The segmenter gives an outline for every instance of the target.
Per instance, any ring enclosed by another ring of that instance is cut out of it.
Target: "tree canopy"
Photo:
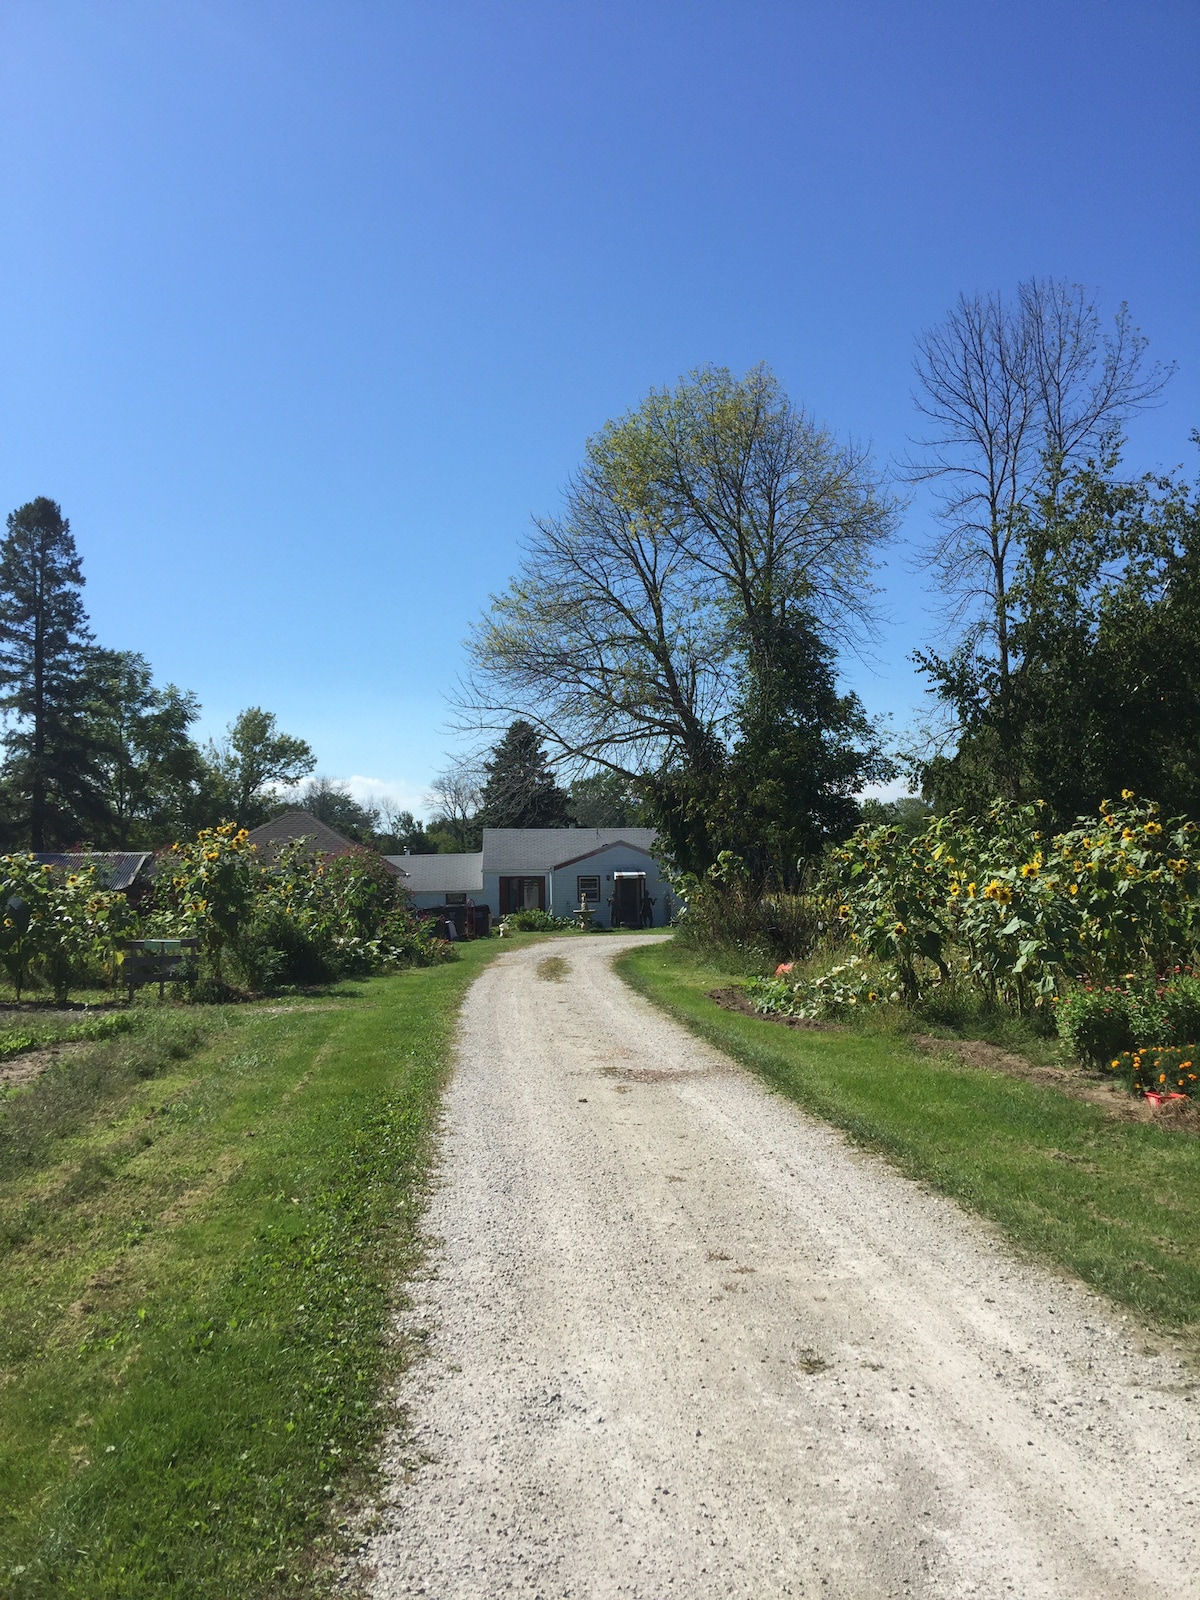
[[[516,719],[494,748],[484,767],[486,778],[481,791],[477,822],[482,827],[509,828],[566,827],[572,820],[567,796],[555,781],[538,730],[525,720]]]
[[[668,391],[657,391],[590,441],[559,517],[538,519],[518,576],[475,630],[470,644],[474,670],[461,702],[467,722],[480,727],[514,716],[528,723],[556,756],[636,781],[680,866],[701,871],[726,847],[785,877],[829,829],[843,826],[860,785],[887,767],[858,701],[836,693],[835,649],[863,638],[872,624],[871,557],[895,526],[896,509],[862,449],[838,441],[786,397],[768,368],[758,367],[740,379],[723,369],[704,368]],[[777,800],[785,809],[765,838],[757,821]]]

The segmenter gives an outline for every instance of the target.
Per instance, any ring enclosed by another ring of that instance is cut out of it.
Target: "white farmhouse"
[[[482,851],[458,854],[389,856],[388,861],[400,872],[417,909],[470,904],[487,905],[496,919],[521,909],[541,909],[566,918],[584,902],[594,909],[594,926],[661,926],[668,922],[676,907],[665,879],[651,853],[656,831],[649,828],[574,828],[484,829]]]

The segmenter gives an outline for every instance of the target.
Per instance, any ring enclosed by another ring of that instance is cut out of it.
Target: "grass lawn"
[[[902,1169],[994,1220],[1017,1245],[1060,1265],[1195,1345],[1200,1332],[1200,1138],[1106,1116],[1102,1108],[1067,1098],[1057,1091],[938,1057],[923,1056],[894,1033],[798,1031],[721,1009],[707,995],[738,980],[674,942],[626,953],[616,968],[631,985],[696,1032],[748,1066],[776,1089],[863,1144],[880,1151]]]
[[[0,1098],[0,1596],[65,1600],[230,1600],[322,1592],[339,1510],[364,1488],[387,1415],[380,1390],[403,1356],[383,1338],[396,1286],[413,1263],[420,1199],[459,1000],[480,966],[506,946],[489,941],[463,946],[455,964],[345,985],[323,997],[249,1006],[134,1008],[135,1024],[117,1036],[74,1046],[38,1082]]]

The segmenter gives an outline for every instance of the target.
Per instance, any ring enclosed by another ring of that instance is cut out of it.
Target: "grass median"
[[[129,1031],[56,1060],[41,1078],[0,1101],[0,1595],[28,1600],[228,1600],[325,1592],[342,1511],[370,1489],[375,1449],[390,1417],[379,1398],[404,1355],[386,1337],[398,1285],[415,1262],[421,1197],[459,1003],[472,977],[503,945],[464,945],[457,963],[342,986],[323,997],[244,1007],[153,1009]]]
[[[996,1222],[1014,1243],[1067,1269],[1195,1346],[1200,1332],[1200,1139],[1186,1133],[1113,1118],[1098,1106],[1067,1098],[1056,1090],[957,1062],[953,1058],[920,1054],[900,1036],[865,1032],[796,1030],[720,1008],[708,994],[739,979],[674,942],[628,952],[615,965],[629,984],[699,1034],[756,1072],[771,1086],[865,1145],[879,1150],[908,1175],[925,1181]]]

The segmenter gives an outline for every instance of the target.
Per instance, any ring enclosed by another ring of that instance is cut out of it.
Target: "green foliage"
[[[315,777],[308,783],[295,801],[288,804],[288,809],[298,808],[353,841],[364,844],[373,840],[380,829],[381,817],[378,808],[361,805],[345,786],[325,777]]]
[[[468,703],[477,717],[503,709],[528,719],[559,755],[604,766],[637,785],[676,869],[702,876],[723,850],[734,850],[775,887],[796,887],[796,859],[853,822],[855,788],[887,767],[855,698],[837,691],[833,644],[870,624],[869,559],[895,523],[896,508],[862,452],[840,443],[789,400],[765,366],[740,377],[710,366],[649,397],[590,441],[561,517],[541,520],[520,574],[477,630],[472,647],[476,671]]]
[[[154,848],[209,821],[211,774],[189,731],[199,714],[197,697],[170,684],[161,690],[154,686],[150,666],[141,655],[94,649],[88,663],[89,687],[86,732],[101,774],[106,816],[91,829],[97,848]]]
[[[1174,1099],[1200,1096],[1200,1073],[1195,1069],[1200,1061],[1200,1044],[1192,1043],[1165,1048],[1121,1051],[1108,1065],[1117,1076],[1126,1082],[1132,1092]]]
[[[86,735],[87,667],[91,637],[79,592],[85,580],[69,523],[56,503],[43,496],[15,510],[7,519],[7,535],[0,548],[0,707],[9,715],[7,778],[19,800],[21,834],[37,852],[76,838],[104,815],[95,752]]]
[[[561,919],[548,912],[533,908],[507,913],[502,924],[509,930],[515,932],[559,932],[573,929],[576,925],[568,919]]]
[[[0,960],[19,998],[37,969],[51,982],[57,1000],[65,1001],[73,980],[87,963],[111,963],[115,953],[115,940],[127,931],[132,921],[124,897],[96,888],[94,867],[68,874],[37,861],[30,855],[0,856]]]
[[[934,819],[917,839],[907,840],[894,828],[863,828],[831,854],[826,881],[846,935],[859,949],[888,964],[910,1004],[936,979],[948,980],[953,963],[990,999],[1022,1010],[1047,1001],[1081,974],[1099,982],[1128,971],[1152,974],[1169,971],[1196,949],[1200,933],[1200,872],[1197,865],[1197,823],[1180,819],[1163,822],[1155,803],[1138,803],[1128,790],[1115,808],[1104,801],[1099,814],[1058,835],[1050,831],[1046,806],[997,803],[979,820],[956,813]]]
[[[1129,787],[1155,794],[1166,810],[1200,817],[1200,784],[1194,754],[1200,743],[1200,669],[1193,643],[1200,632],[1200,501],[1185,485],[1166,479],[1118,480],[1113,454],[1046,488],[1020,518],[1007,598],[1009,615],[1007,671],[969,645],[947,660],[925,655],[921,663],[962,729],[956,753],[927,765],[924,785],[943,811],[957,805],[978,812],[993,795],[1045,799],[1060,823],[1097,805],[1101,798]]]
[[[1102,988],[1083,987],[1065,997],[1056,1009],[1056,1021],[1061,1035],[1079,1059],[1095,1065],[1107,1062],[1113,1055],[1131,1049],[1135,1042],[1135,1033],[1131,1011],[1130,996],[1124,990],[1106,986]]]
[[[704,876],[679,872],[671,876],[671,889],[683,906],[676,922],[676,937],[683,943],[712,954],[718,952],[750,971],[769,963],[806,956],[828,927],[830,911],[822,896],[808,888],[796,893],[764,891],[751,877],[742,859],[730,851],[722,852]]]
[[[1187,1045],[1200,1038],[1200,980],[1182,972],[1160,982],[1137,984],[1079,985],[1054,1008],[1058,1031],[1079,1058],[1097,1065],[1107,1065],[1112,1056],[1135,1049]]]
[[[793,982],[790,974],[780,972],[771,978],[756,978],[746,984],[746,992],[755,1009],[763,1014],[787,1015],[810,1019],[826,1018],[835,1019],[898,1001],[901,997],[899,990],[886,991],[881,985],[881,977],[877,966],[855,955],[818,976]]]
[[[567,794],[568,810],[578,826],[590,828],[649,826],[641,784],[623,773],[600,771],[577,778],[570,784]]]
[[[306,741],[279,731],[275,714],[256,706],[244,710],[229,727],[222,745],[209,744],[208,756],[215,799],[222,812],[251,828],[265,821],[270,812],[274,783],[290,785],[312,772],[317,760]]]

